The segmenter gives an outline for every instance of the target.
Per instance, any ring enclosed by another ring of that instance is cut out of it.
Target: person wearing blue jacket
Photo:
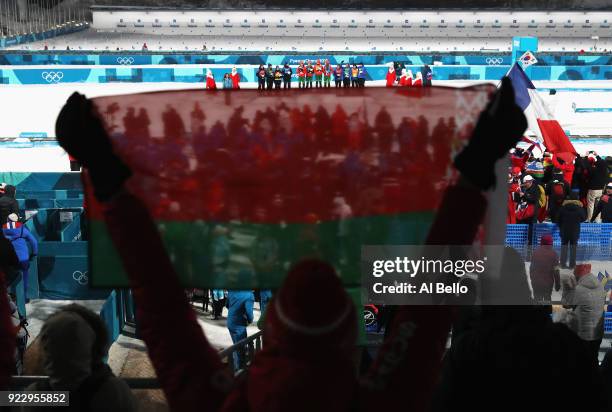
[[[255,320],[253,316],[254,294],[252,290],[229,290],[227,295],[228,303],[228,309],[227,326],[234,344],[247,337],[247,326]],[[244,367],[244,352],[234,352],[233,356],[234,364],[234,368],[236,371]]]
[[[29,302],[28,295],[28,281],[30,262],[38,253],[38,246],[37,241],[28,229],[20,222],[17,214],[13,213],[8,216],[7,222],[2,227],[4,237],[8,239],[12,244],[19,261],[19,266],[23,276],[24,292],[26,303]],[[30,251],[28,247],[28,242],[32,251]]]
[[[365,83],[367,75],[367,72],[365,66],[361,62],[358,67],[358,87],[365,87]]]

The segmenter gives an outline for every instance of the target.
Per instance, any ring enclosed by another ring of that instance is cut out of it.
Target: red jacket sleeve
[[[145,207],[138,199],[126,192],[122,192],[105,205],[104,213],[108,229],[130,280],[136,303],[136,314],[142,336],[171,410],[176,411],[201,411],[204,403],[210,411],[219,409],[225,398],[231,377],[223,367],[216,351],[208,342],[187,300],[183,289],[167,255],[158,232]]]
[[[383,344],[375,361],[365,380],[363,410],[405,410],[413,412],[429,410],[431,397],[436,383],[452,320],[451,308],[447,306],[401,306],[396,314],[391,325],[391,333]],[[467,245],[472,243],[485,213],[487,203],[482,193],[477,189],[465,186],[455,186],[447,189],[426,241],[427,244],[438,245]]]

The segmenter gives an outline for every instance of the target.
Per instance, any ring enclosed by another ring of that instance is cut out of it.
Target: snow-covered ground
[[[16,137],[23,132],[42,132],[51,137],[55,136],[55,121],[61,108],[71,93],[77,91],[89,97],[167,90],[186,89],[203,89],[204,84],[184,83],[109,83],[105,84],[77,83],[46,85],[0,85],[0,100],[3,104],[0,110],[0,137]],[[565,131],[572,135],[587,136],[612,136],[612,81],[562,81],[548,82],[543,81],[534,83]],[[0,142],[0,171],[66,171],[69,164],[65,154],[57,147],[39,147],[25,150],[5,147]],[[577,151],[595,150],[604,155],[612,155],[612,140],[601,139],[576,141]],[[442,86],[462,87],[477,83],[466,81],[440,81],[435,83]],[[368,86],[382,86],[384,81],[368,82]],[[257,86],[253,83],[243,83],[242,88],[253,88]],[[550,95],[549,89],[557,90],[556,95]],[[588,109],[583,111],[574,109]]]

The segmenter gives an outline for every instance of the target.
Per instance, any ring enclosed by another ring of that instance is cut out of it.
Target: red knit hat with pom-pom
[[[591,273],[591,264],[577,264],[574,270],[574,274],[577,279],[582,277]]]
[[[319,260],[312,259],[301,261],[291,268],[283,284],[269,305],[266,314],[264,333],[269,340],[280,347],[287,346],[341,346],[354,345],[356,340],[356,315],[354,305],[344,288],[340,279],[331,265]],[[324,298],[319,300],[317,296]]]

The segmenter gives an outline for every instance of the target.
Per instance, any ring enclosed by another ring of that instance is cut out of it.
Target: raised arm
[[[98,118],[92,114],[91,103],[82,96],[75,93],[69,99],[59,116],[56,127],[58,139],[63,148],[81,162],[87,170],[97,198],[103,205],[108,230],[122,261],[125,271],[129,277],[137,305],[137,319],[152,362],[171,409],[177,411],[201,411],[204,401],[209,411],[218,410],[224,400],[231,378],[226,372],[216,352],[207,341],[193,311],[189,305],[182,287],[166,252],[159,234],[147,210],[142,202],[122,188],[131,173],[125,164],[114,154],[109,140]]]
[[[401,306],[390,324],[391,330],[364,382],[366,391],[363,409],[374,407],[378,410],[405,410],[413,412],[429,410],[432,393],[436,383],[452,320],[451,308],[447,306]],[[495,162],[506,154],[519,140],[526,127],[526,121],[521,111],[514,103],[514,93],[509,79],[504,78],[501,90],[481,115],[470,142],[454,161],[462,176],[457,184],[447,189],[426,241],[430,245],[467,245],[472,244],[485,213],[487,203],[483,193],[495,184]]]

